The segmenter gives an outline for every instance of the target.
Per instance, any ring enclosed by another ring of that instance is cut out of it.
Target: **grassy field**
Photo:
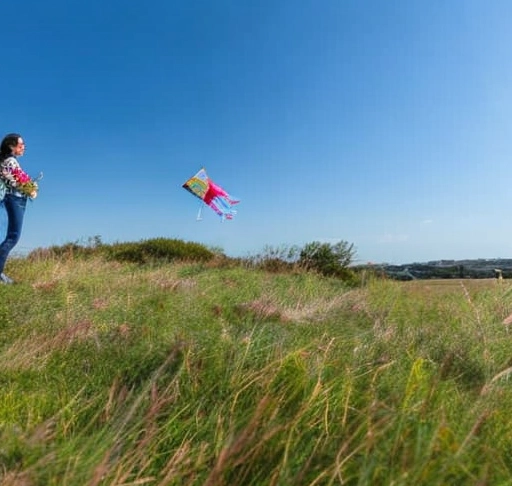
[[[361,287],[348,288],[339,280],[304,272],[270,273],[237,265],[218,266],[205,263],[129,264],[97,258],[53,258],[45,257],[9,261],[10,274],[22,283],[0,287],[0,483],[8,486],[179,485],[239,486],[262,485],[298,486],[329,485],[512,485],[512,371],[511,332],[503,320],[512,313],[512,284],[505,280],[465,280],[397,282],[368,278]]]

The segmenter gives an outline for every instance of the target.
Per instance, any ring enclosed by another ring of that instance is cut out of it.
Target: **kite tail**
[[[222,197],[215,197],[212,203],[214,203],[218,213],[225,219],[231,219],[237,214],[236,210],[232,208],[232,204],[230,200],[226,198]]]

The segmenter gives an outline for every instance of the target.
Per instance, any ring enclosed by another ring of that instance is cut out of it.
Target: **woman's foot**
[[[7,276],[3,273],[1,273],[0,276],[0,283],[3,284],[13,284],[14,282],[11,278]]]

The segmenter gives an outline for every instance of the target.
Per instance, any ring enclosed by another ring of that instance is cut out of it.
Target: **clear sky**
[[[31,175],[43,171],[39,198],[28,206],[19,252],[100,236],[104,242],[135,241],[156,237],[178,238],[222,248],[230,257],[253,254],[272,247],[344,240],[354,244],[359,262],[413,263],[439,259],[512,258],[512,29],[512,3],[508,0],[393,0],[156,0],[146,3],[127,0],[19,0],[3,10],[2,57],[3,61],[1,126],[4,133],[20,132],[28,145],[21,164]],[[202,221],[195,221],[200,203],[180,186],[203,166],[213,180],[241,200],[235,220],[224,222],[206,206]]]

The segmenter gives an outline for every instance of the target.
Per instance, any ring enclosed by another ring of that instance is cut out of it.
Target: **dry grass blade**
[[[482,389],[480,393],[482,395],[484,395],[488,393],[494,383],[501,379],[507,379],[512,373],[512,367],[508,367],[508,368],[502,371],[493,377]]]

